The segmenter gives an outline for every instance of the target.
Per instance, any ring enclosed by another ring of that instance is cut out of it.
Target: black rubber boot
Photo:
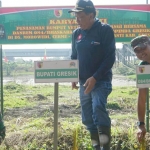
[[[103,150],[110,150],[111,135],[111,128],[103,126],[99,127],[98,128],[100,142],[100,145],[103,146]]]
[[[92,145],[94,149],[95,150],[100,150],[99,136],[98,132],[94,133],[90,133]]]

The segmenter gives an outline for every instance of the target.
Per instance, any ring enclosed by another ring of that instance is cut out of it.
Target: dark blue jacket
[[[106,81],[111,82],[112,78],[112,73],[111,69],[114,63],[115,59],[115,51],[116,47],[115,46],[115,42],[114,33],[111,27],[107,24],[102,24],[97,18],[95,22],[89,30],[83,30],[79,28],[73,31],[72,38],[72,50],[71,59],[78,59],[79,61],[79,76],[80,82],[85,82],[88,78],[92,76],[98,81]]]

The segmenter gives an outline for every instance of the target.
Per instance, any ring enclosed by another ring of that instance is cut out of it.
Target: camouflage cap
[[[131,40],[131,46],[135,51],[136,48],[141,46],[141,44],[150,43],[150,40],[148,36],[144,35],[139,35],[141,36],[138,36]]]

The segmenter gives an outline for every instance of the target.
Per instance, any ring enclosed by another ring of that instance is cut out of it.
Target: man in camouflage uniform
[[[1,113],[0,114],[0,144],[1,144],[5,137],[5,128],[4,124]]]
[[[135,38],[131,41],[131,46],[133,49],[138,59],[142,60],[139,65],[150,65],[150,41],[149,37],[145,35],[140,35],[142,36],[139,36]],[[145,115],[146,107],[145,105],[147,96],[148,88],[139,88],[138,91],[138,102],[137,106],[138,116],[138,120],[137,124],[139,129],[137,135],[138,140],[139,142],[144,138],[146,133],[145,120]]]

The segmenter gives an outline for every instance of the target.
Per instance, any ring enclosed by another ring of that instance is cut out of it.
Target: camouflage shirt
[[[145,61],[142,61],[138,64],[141,65],[150,65],[150,63],[149,63]]]

